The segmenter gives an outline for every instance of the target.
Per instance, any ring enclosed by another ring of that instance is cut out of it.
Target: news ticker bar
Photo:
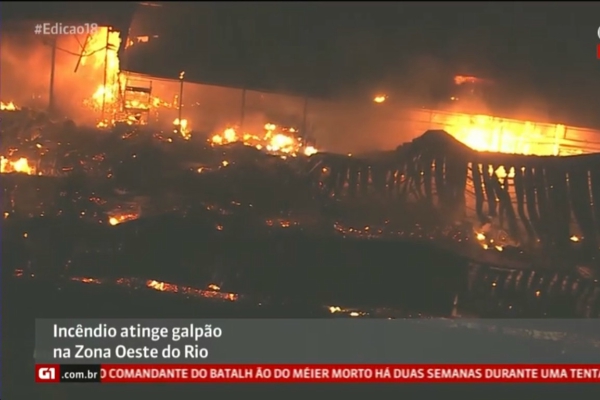
[[[77,365],[36,365],[35,381],[39,383],[227,383],[419,383],[553,383],[600,383],[600,365],[467,365],[276,365],[150,365],[146,364],[116,365]]]
[[[256,364],[294,365],[299,364],[441,364],[564,363],[570,364],[595,363],[600,359],[600,321],[562,320],[474,320],[448,319],[399,319],[395,320],[348,318],[335,319],[245,319],[241,320],[219,319],[210,320],[176,319],[53,320],[49,319],[36,320],[35,361],[40,364]]]

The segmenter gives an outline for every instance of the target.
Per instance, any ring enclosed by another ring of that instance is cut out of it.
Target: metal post
[[[184,83],[184,77],[185,73],[186,72],[182,71],[179,76],[180,84],[179,98],[178,105],[178,132],[181,136],[182,132],[181,128],[182,124],[182,102]]]
[[[242,134],[243,134],[244,126],[245,115],[246,97],[246,90],[244,87],[242,90],[241,106],[240,115],[240,125],[239,129]]]
[[[108,61],[109,43],[111,27],[107,27],[106,42],[105,54],[104,65],[103,90],[102,107],[101,112],[101,116],[102,122],[106,122],[105,113],[106,97],[107,87]]]
[[[49,93],[48,112],[53,113],[55,109],[54,104],[54,90],[55,72],[56,56],[57,38],[56,36],[52,38],[51,55],[51,67],[50,74]]]

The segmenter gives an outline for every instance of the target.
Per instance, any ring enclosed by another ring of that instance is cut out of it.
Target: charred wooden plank
[[[482,163],[482,173],[485,192],[487,198],[488,208],[488,215],[493,217],[497,216],[497,199],[490,171],[491,168],[493,171],[493,166],[488,163]]]

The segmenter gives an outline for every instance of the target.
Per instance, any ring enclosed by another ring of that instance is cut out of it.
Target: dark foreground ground
[[[170,396],[247,395],[257,392],[278,396],[291,392],[307,394],[317,391],[321,394],[358,393],[366,394],[375,389],[369,386],[343,385],[198,385],[106,386],[74,384],[70,385],[37,385],[33,383],[33,318],[37,316],[134,317],[150,316],[159,317],[327,317],[332,317],[318,307],[254,307],[229,303],[216,303],[156,292],[137,293],[127,290],[85,286],[78,284],[66,285],[60,290],[43,282],[17,280],[6,283],[5,299],[10,301],[10,310],[4,313],[3,390],[3,399],[104,399],[108,398],[125,399],[135,396],[149,399]],[[598,388],[590,385],[580,385],[571,389],[564,385],[560,386],[507,385],[503,386],[493,385],[379,385],[376,393],[405,394],[411,398],[425,394],[447,394],[459,392],[468,397],[492,392],[511,394],[516,390],[525,394],[547,395],[587,393]],[[565,348],[560,344],[541,343],[537,341],[503,337],[482,337],[481,333],[453,330],[449,335],[471,335],[475,346],[483,340],[490,345],[508,352],[535,352],[539,354],[547,354],[549,358],[559,357]]]
[[[5,271],[2,284],[3,324],[2,399],[87,399],[158,398],[167,396],[248,395],[258,391],[279,397],[289,392],[308,394],[315,390],[326,395],[340,391],[355,394],[375,390],[369,386],[341,385],[229,385],[145,386],[37,385],[33,384],[34,319],[41,317],[98,318],[302,318],[349,318],[348,314],[330,311],[328,306],[358,310],[367,318],[389,317],[400,318],[448,317],[461,313],[489,317],[495,313],[481,315],[481,303],[502,305],[504,300],[488,295],[471,296],[467,292],[468,262],[431,247],[405,243],[362,242],[349,244],[363,257],[345,268],[334,263],[336,253],[346,252],[343,242],[322,244],[321,250],[329,247],[330,265],[296,267],[284,269],[276,265],[252,265],[252,274],[246,275],[250,284],[241,285],[241,271],[236,268],[209,274],[207,279],[215,279],[237,289],[247,290],[248,294],[240,293],[239,301],[220,301],[199,296],[157,291],[144,285],[119,285],[108,283],[83,283],[64,276],[31,277],[26,270],[19,278]],[[474,346],[489,346],[508,355],[527,353],[545,356],[550,360],[567,361],[586,355],[591,359],[600,359],[598,349],[578,345],[574,351],[561,343],[520,338],[465,329],[453,329],[445,333],[450,341],[453,335],[469,335]],[[499,386],[419,385],[386,385],[376,389],[385,392],[402,392],[411,398],[425,394],[449,394],[456,391],[469,397],[491,392],[513,394],[514,385]],[[573,390],[567,387],[519,385],[519,392],[572,395],[581,390],[590,391],[596,387],[581,385]],[[177,281],[177,275],[170,274],[171,281]],[[102,275],[102,270],[87,271]],[[457,305],[457,298],[466,299]],[[146,283],[149,276],[138,281]]]

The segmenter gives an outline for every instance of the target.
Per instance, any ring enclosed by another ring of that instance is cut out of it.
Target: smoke
[[[385,76],[375,79],[365,80],[359,89],[354,84],[352,90],[337,96],[329,101],[315,101],[315,106],[311,106],[309,111],[314,133],[318,140],[318,145],[329,151],[353,153],[391,149],[420,135],[427,129],[422,116],[412,111],[424,108],[437,108],[441,106],[440,95],[451,76],[441,61],[430,55],[423,54],[411,57],[409,61]],[[386,100],[380,104],[373,100],[378,96],[386,96]],[[370,48],[359,43],[357,47]]]
[[[28,32],[3,32],[0,36],[0,79],[0,99],[5,102],[12,101],[18,106],[45,109],[49,105],[52,58],[52,39]],[[81,51],[81,45],[85,42],[86,36],[58,36],[56,44],[54,80],[54,103],[57,113],[83,124],[95,124],[100,117],[99,113],[84,106],[84,101],[90,98],[98,86],[103,83],[103,68],[89,62],[82,65],[75,71]],[[87,52],[98,49],[88,49]]]
[[[50,73],[50,48],[44,45],[43,41],[30,35],[3,33],[0,37],[0,97],[2,101],[13,101],[19,105],[35,105],[31,103],[48,103],[48,97]]]

